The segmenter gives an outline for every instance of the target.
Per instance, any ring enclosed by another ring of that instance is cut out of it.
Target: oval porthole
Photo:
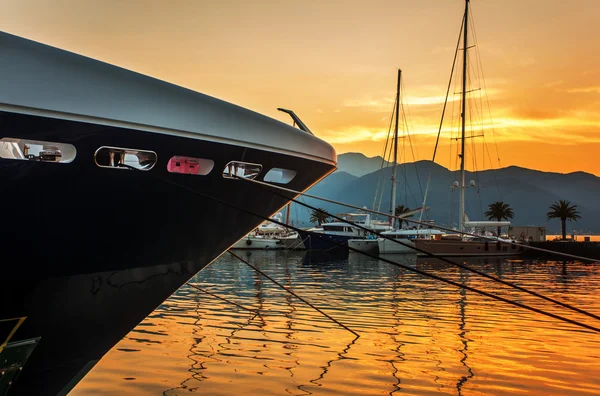
[[[291,170],[280,168],[273,168],[268,171],[263,180],[266,182],[271,182],[281,184],[286,184],[292,181],[295,176],[296,176],[297,172],[293,170]]]
[[[76,155],[76,148],[72,144],[53,142],[24,139],[10,138],[5,137],[0,140],[0,158],[44,162],[48,162],[69,163],[73,161]]]
[[[157,154],[153,151],[104,146],[98,149],[94,156],[96,164],[100,167],[108,168],[127,169],[132,169],[147,171],[153,168],[157,161]]]
[[[238,161],[232,161],[227,164],[223,171],[223,177],[226,178],[236,178],[236,177],[248,179],[255,179],[259,175],[262,170],[262,165],[258,164],[242,162]]]
[[[168,172],[173,173],[187,174],[196,175],[207,175],[211,172],[214,167],[214,160],[189,157],[181,156],[174,156],[168,161],[167,168]]]

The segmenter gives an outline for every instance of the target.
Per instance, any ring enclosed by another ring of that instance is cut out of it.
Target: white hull
[[[233,245],[231,249],[260,250],[278,250],[304,248],[302,242],[296,233],[294,233],[284,237],[270,237],[251,235],[246,236]]]
[[[349,239],[348,242],[348,247],[351,248],[350,253],[355,252],[351,249],[355,249],[361,252],[363,252],[378,255],[379,251],[378,243],[376,239]]]
[[[285,249],[292,250],[305,250],[305,247],[303,242],[299,237],[297,233],[295,233],[291,236],[285,237],[280,239]]]
[[[232,246],[232,249],[237,249],[260,250],[267,250],[284,249],[286,248],[281,239],[269,238],[262,238],[249,236],[242,239]]]
[[[411,240],[407,239],[402,239],[401,241],[403,244],[399,243],[387,239],[377,238],[378,246],[380,254],[413,254],[417,252],[412,248],[416,246]],[[404,244],[405,244],[409,246],[402,245]]]

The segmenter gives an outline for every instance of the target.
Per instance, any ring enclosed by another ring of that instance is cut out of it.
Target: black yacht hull
[[[243,161],[262,165],[264,172],[274,167],[298,171],[297,175],[286,187],[296,190],[304,190],[333,170],[335,165],[274,151],[194,138],[96,124],[5,112],[0,112],[0,123],[4,137],[73,144],[77,151],[75,159],[69,163],[0,159],[0,179],[2,183],[2,228],[0,232],[3,248],[0,282],[0,358],[3,344],[33,339],[39,339],[23,369],[9,389],[9,395],[34,394],[39,395],[66,392],[122,337],[186,281],[261,222],[286,204],[287,200],[269,190],[243,181],[223,178],[222,173],[228,161]],[[153,151],[157,153],[157,164],[149,171],[98,167],[94,159],[96,149],[107,146]],[[205,176],[168,173],[166,164],[172,156],[186,156],[214,160],[214,170]]]

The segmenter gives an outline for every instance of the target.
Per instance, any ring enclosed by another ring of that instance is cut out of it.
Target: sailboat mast
[[[393,148],[393,162],[392,166],[391,187],[391,206],[390,211],[393,217],[395,215],[396,199],[396,187],[397,165],[397,152],[398,138],[399,120],[400,98],[401,71],[402,69],[398,69],[397,85],[396,106],[395,111],[396,113],[395,126]],[[392,219],[392,226],[396,222]]]
[[[288,225],[290,224],[289,219],[290,221],[290,209],[291,201],[287,206],[285,222],[286,225]]]
[[[466,187],[465,182],[465,136],[466,114],[466,95],[467,73],[467,59],[468,37],[467,33],[468,29],[468,20],[469,0],[465,0],[466,5],[463,23],[464,28],[463,30],[464,34],[463,45],[463,66],[462,89],[461,99],[462,103],[461,116],[461,142],[460,165],[460,190],[459,213],[459,231],[464,233],[465,207],[465,191]]]

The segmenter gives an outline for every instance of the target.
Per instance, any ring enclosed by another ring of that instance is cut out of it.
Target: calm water
[[[373,395],[396,394],[502,395],[527,394],[588,395],[600,393],[600,335],[458,289],[382,262],[351,255],[348,259],[320,261],[300,253],[271,252],[241,253],[251,262],[360,334],[358,339],[258,275],[244,264],[226,255],[194,277],[193,281],[204,289],[249,308],[259,309],[262,314],[256,315],[187,286],[182,287],[106,355],[71,394],[79,395],[165,394],[250,395]],[[481,270],[599,314],[600,267],[588,264],[506,259],[476,259],[467,262]],[[480,279],[475,275],[429,259],[418,260],[400,256],[390,256],[397,260],[467,285],[480,288],[597,326],[600,321],[567,312],[550,304]]]

